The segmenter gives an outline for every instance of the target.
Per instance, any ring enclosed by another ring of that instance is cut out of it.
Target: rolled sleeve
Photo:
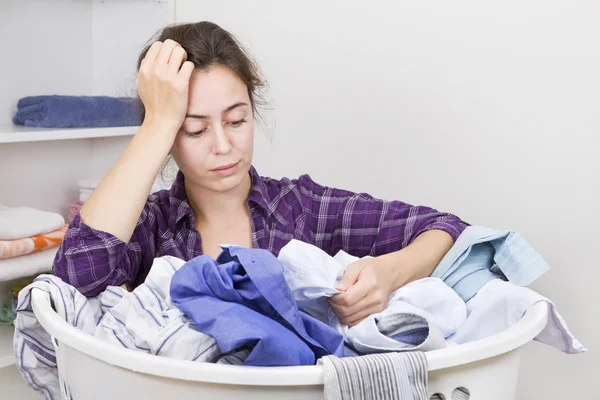
[[[71,222],[55,258],[53,266],[53,273],[67,283],[73,286],[86,296],[94,296],[109,286],[127,284],[134,282],[148,255],[150,255],[150,263],[154,254],[152,228],[147,209],[145,208],[137,224],[129,243],[125,243],[110,233],[94,229],[83,222],[78,213]]]
[[[433,215],[428,218],[424,218],[422,223],[412,236],[410,242],[412,242],[416,237],[425,232],[431,230],[441,230],[449,234],[455,242],[466,228],[469,225],[456,216],[452,214],[439,212],[433,209]]]

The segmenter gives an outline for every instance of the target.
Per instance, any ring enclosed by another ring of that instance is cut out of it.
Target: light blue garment
[[[344,354],[343,337],[327,325],[299,310],[283,275],[283,267],[274,255],[264,249],[247,249],[236,246],[224,247],[216,261],[205,255],[194,258],[181,267],[172,277],[170,293],[173,304],[191,319],[198,330],[215,338],[220,349],[226,353],[242,348],[250,349],[250,353],[245,361],[244,365],[268,366],[313,365],[320,357],[332,354],[340,357]]]
[[[536,250],[523,238],[518,234],[512,231],[499,231],[483,227],[469,226],[459,237],[453,246],[430,276],[440,278],[448,285],[454,289],[465,302],[472,298],[486,283],[494,279],[508,280],[513,283],[520,286],[527,286],[549,270],[548,264]]]
[[[528,310],[538,303],[543,302],[548,305],[548,320],[544,329],[536,336],[534,340],[553,347],[568,354],[578,354],[586,351],[585,347],[578,341],[570,331],[565,321],[559,313],[553,302],[528,288],[518,286],[510,282],[494,279],[483,287],[467,304],[469,315],[465,322],[452,337],[448,338],[449,343],[460,345],[489,337],[510,328],[519,322]]]

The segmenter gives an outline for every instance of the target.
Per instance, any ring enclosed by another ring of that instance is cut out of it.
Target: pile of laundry
[[[286,245],[277,257],[265,250],[226,246],[216,261],[205,255],[186,261],[169,256],[156,258],[144,283],[129,293],[121,287],[110,287],[96,297],[86,298],[74,288],[53,275],[42,275],[20,292],[15,325],[15,351],[18,367],[28,384],[49,399],[58,399],[60,395],[55,355],[50,337],[41,326],[32,311],[30,291],[36,288],[49,293],[56,310],[67,322],[89,334],[119,346],[155,355],[202,362],[262,366],[323,365],[325,369],[325,391],[349,391],[356,382],[348,382],[339,371],[352,369],[353,376],[379,381],[379,390],[388,393],[408,385],[413,393],[426,393],[426,359],[424,352],[462,344],[501,332],[519,321],[528,308],[539,302],[547,302],[549,309],[548,325],[535,339],[570,354],[586,351],[570,332],[550,300],[525,287],[549,269],[547,263],[523,238],[511,231],[500,232],[480,227],[470,227],[465,230],[431,276],[405,285],[390,295],[387,308],[352,327],[343,324],[328,305],[328,298],[340,292],[334,288],[346,270],[357,258],[343,252],[332,257],[313,245],[293,240]],[[398,372],[389,379],[383,379],[378,371],[385,368]]]

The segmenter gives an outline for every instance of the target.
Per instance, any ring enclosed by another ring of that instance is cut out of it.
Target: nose
[[[217,126],[215,129],[215,133],[213,145],[213,154],[228,154],[231,150],[233,146],[223,126]]]

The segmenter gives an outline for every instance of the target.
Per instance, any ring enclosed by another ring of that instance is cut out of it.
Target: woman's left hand
[[[392,292],[410,282],[430,276],[438,264],[454,243],[452,237],[446,232],[439,230],[430,230],[421,234],[408,246],[401,250],[374,258],[363,258],[350,265],[336,288],[342,292],[333,296],[329,299],[329,305],[344,324],[353,326],[359,323],[371,314],[380,312],[386,307],[389,296]]]
[[[353,326],[359,323],[371,314],[381,312],[387,305],[388,298],[392,291],[396,280],[393,269],[385,258],[378,257],[366,259],[361,259],[348,266],[343,277],[335,288],[343,292],[332,296],[328,303],[343,324]]]

